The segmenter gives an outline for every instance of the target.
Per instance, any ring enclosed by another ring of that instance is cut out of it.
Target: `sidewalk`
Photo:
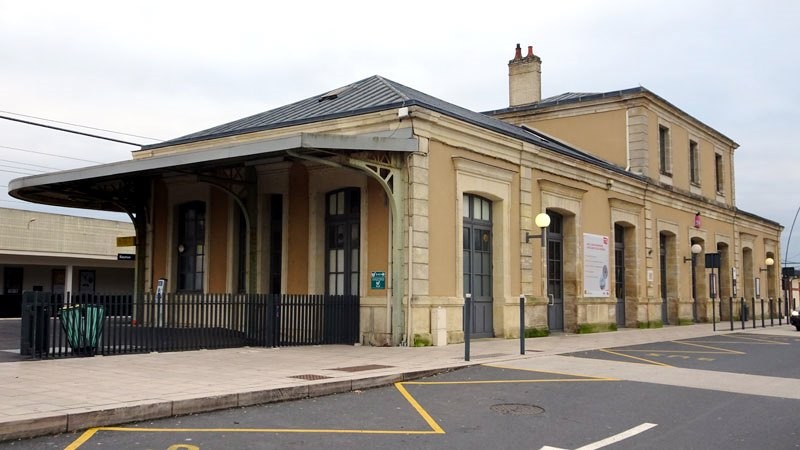
[[[470,365],[537,357],[593,349],[699,337],[715,334],[710,323],[687,326],[640,330],[627,328],[616,332],[581,335],[564,334],[526,340],[526,355],[520,355],[519,340],[491,339],[471,342],[471,362],[464,361],[464,344],[457,344],[440,347],[411,348],[403,347],[325,346],[278,348],[247,348],[35,361],[0,362],[0,441],[35,436],[220,409],[311,397],[387,385]]]

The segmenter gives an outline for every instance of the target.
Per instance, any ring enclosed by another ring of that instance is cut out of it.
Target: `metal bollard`
[[[771,326],[774,326],[774,322],[773,303],[773,299],[771,298],[769,298],[769,304],[770,322]]]
[[[729,297],[729,315],[730,327],[730,331],[734,331],[733,309],[732,311],[733,302],[732,304],[733,301],[732,297]]]
[[[752,308],[751,313],[753,324],[753,328],[755,329],[757,325],[756,324],[755,305],[755,298],[753,297],[751,297]]]
[[[765,328],[765,316],[764,303],[764,299],[762,298],[760,299],[761,305],[761,318],[762,328]]]
[[[519,300],[520,300],[519,306],[520,310],[520,354],[525,356],[525,298],[524,294],[520,294]]]
[[[470,361],[470,345],[471,323],[471,308],[472,304],[471,293],[467,293],[465,298],[464,313],[464,320],[465,356],[465,361]]]
[[[744,297],[740,297],[740,309],[741,329],[744,330],[745,328],[745,322],[746,318],[745,311],[746,306]]]
[[[777,300],[777,307],[778,313],[779,325],[782,325],[783,314],[782,307],[782,300],[783,299],[779,298]]]
[[[716,331],[716,308],[714,304],[715,298],[716,297],[712,296],[711,299],[712,320],[713,331]]]

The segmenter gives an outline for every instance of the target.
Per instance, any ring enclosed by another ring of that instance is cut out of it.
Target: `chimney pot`
[[[530,104],[541,100],[541,59],[533,53],[533,46],[528,46],[528,52],[526,57],[522,57],[520,44],[517,44],[515,58],[509,62],[508,66],[509,72],[509,106],[516,106]]]

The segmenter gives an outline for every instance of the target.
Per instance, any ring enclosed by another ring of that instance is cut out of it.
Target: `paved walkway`
[[[283,348],[248,348],[36,361],[16,361],[0,363],[0,440],[49,434],[233,407],[324,395],[391,384],[473,364],[505,362],[519,364],[532,368],[601,374],[612,373],[615,378],[624,378],[618,366],[631,364],[606,362],[601,366],[555,355],[578,351],[698,337],[714,334],[709,323],[687,326],[581,335],[565,334],[526,340],[526,355],[520,355],[519,340],[496,339],[472,341],[470,362],[464,361],[464,344],[425,348],[344,346],[326,346]],[[792,327],[777,327],[746,331],[752,333],[797,333]],[[664,368],[648,368],[649,372],[636,375],[652,382],[655,372]]]

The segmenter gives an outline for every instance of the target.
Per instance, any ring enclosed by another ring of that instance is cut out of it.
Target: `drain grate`
[[[305,374],[303,375],[291,376],[291,378],[294,378],[311,381],[318,380],[333,378],[331,377],[326,376],[311,374]]]
[[[331,370],[343,371],[348,372],[355,372],[382,369],[391,368],[395,366],[381,365],[373,364],[371,365],[366,365],[346,367],[330,369]]]
[[[515,416],[532,415],[536,415],[544,413],[544,409],[534,405],[509,403],[511,404],[499,404],[489,407],[492,411],[502,415],[511,415]]]

